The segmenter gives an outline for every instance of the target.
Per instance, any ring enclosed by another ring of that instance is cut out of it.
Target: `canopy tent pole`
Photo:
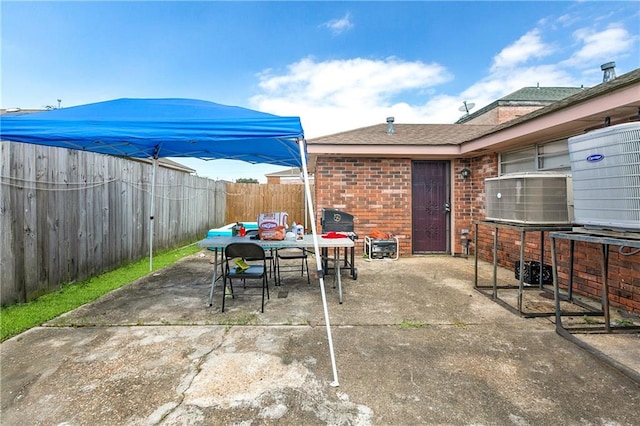
[[[323,271],[321,264],[318,236],[316,229],[315,216],[311,194],[306,159],[306,142],[303,138],[298,141],[302,166],[307,204],[309,211],[310,223],[311,225],[316,263],[316,269],[318,274],[321,293],[329,348],[334,380],[330,385],[338,388],[339,384],[334,351],[328,310],[324,284]]]
[[[153,271],[153,256],[154,224],[153,219],[154,221],[155,198],[156,180],[157,165],[158,159],[154,155],[153,162],[151,188],[150,212],[149,229],[149,271]]]

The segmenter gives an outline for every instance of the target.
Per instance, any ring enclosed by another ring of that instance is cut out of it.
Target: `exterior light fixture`
[[[470,177],[471,175],[471,171],[470,169],[465,167],[460,172],[460,176],[464,179],[466,179]]]

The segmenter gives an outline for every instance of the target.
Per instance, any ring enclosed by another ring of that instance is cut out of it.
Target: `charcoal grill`
[[[339,210],[331,209],[322,209],[321,216],[321,221],[322,233],[336,232],[344,234],[354,242],[358,237],[354,230],[354,216],[348,213]],[[355,280],[357,279],[357,269],[355,266],[355,256],[354,247],[344,248],[344,255],[341,260],[339,251],[337,252],[334,261],[342,261],[344,265],[340,268],[349,269],[351,277]],[[329,258],[327,248],[322,248],[322,264],[323,270],[326,274],[330,269],[328,265]]]

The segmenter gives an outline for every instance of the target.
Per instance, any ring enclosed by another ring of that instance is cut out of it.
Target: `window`
[[[500,174],[504,174],[518,172],[534,171],[536,170],[534,158],[535,158],[535,147],[500,154]]]
[[[537,171],[555,171],[570,172],[570,163],[567,139],[532,146],[522,149],[506,152],[500,154],[500,175],[509,173]]]
[[[537,158],[538,170],[570,170],[570,163],[568,147],[567,139],[553,142],[538,146],[538,156]]]

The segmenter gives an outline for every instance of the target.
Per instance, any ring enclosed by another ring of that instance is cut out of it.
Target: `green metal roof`
[[[498,100],[501,101],[507,101],[511,103],[518,101],[524,101],[528,102],[533,101],[545,102],[562,100],[567,97],[584,90],[584,88],[576,87],[525,87],[514,92]]]

